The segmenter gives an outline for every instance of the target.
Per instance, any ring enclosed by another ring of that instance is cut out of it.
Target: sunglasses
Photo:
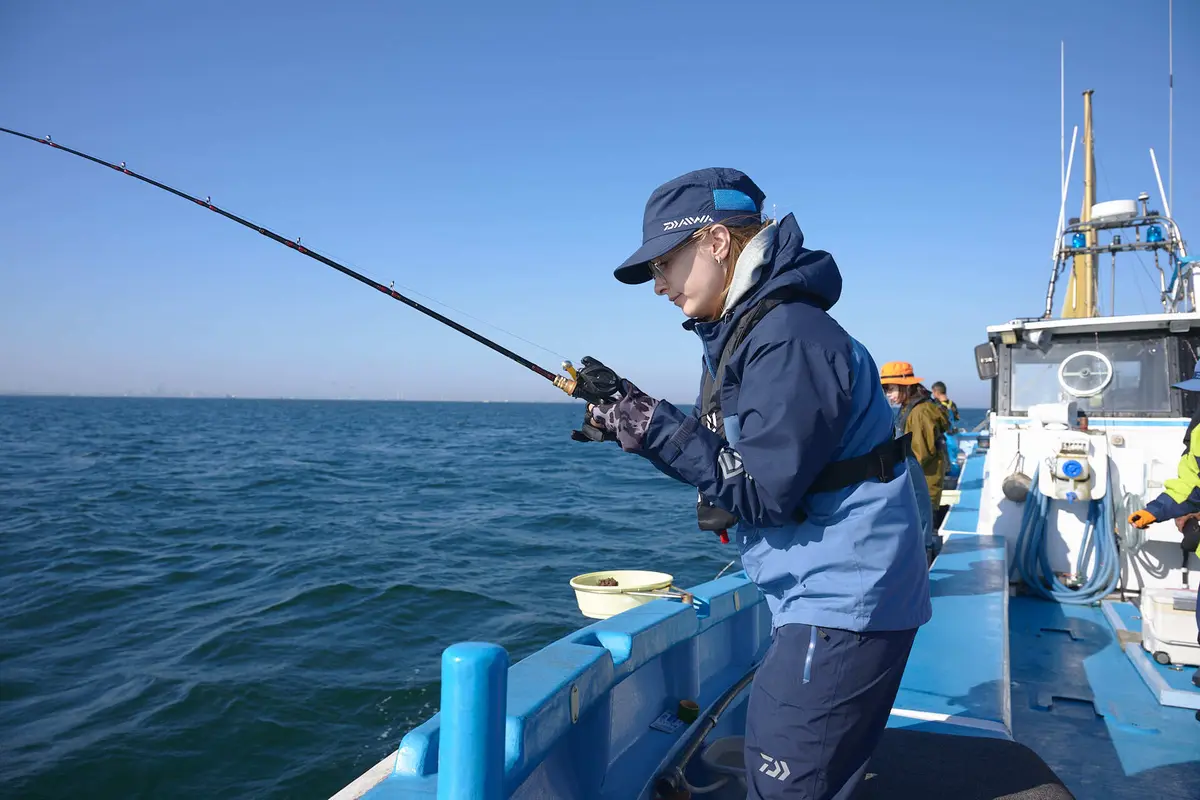
[[[669,262],[677,255],[690,245],[700,241],[708,233],[707,228],[696,232],[680,245],[662,256],[648,262],[649,269],[654,277],[661,280],[666,281],[666,271],[669,266]]]

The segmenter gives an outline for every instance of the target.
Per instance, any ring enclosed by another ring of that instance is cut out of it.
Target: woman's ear
[[[714,259],[719,263],[724,264],[731,250],[731,235],[729,229],[723,225],[719,224],[715,224],[709,230],[709,234],[711,253]]]

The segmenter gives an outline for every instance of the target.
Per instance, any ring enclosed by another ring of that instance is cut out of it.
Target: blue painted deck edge
[[[769,617],[761,593],[742,571],[693,587],[694,606],[658,599],[608,619],[596,621],[552,643],[510,667],[505,708],[505,796],[519,787],[563,741],[563,735],[587,714],[609,700],[609,693],[628,677],[675,647],[743,614],[742,629],[761,640],[746,652],[722,655],[724,663],[708,654],[697,668],[701,709],[728,686],[730,673],[741,673],[759,656],[769,637]],[[397,751],[393,772],[360,796],[368,798],[435,796],[442,717],[440,712],[404,736]],[[747,615],[759,615],[759,625]]]
[[[958,534],[963,533],[975,534],[978,530],[983,492],[987,451],[975,449],[965,460],[956,486],[960,493],[958,502],[950,507],[940,529],[944,533]]]
[[[1200,710],[1200,692],[1172,688],[1162,676],[1157,673],[1155,664],[1139,644],[1129,643],[1124,646],[1124,651],[1160,705],[1196,710]]]
[[[933,618],[918,631],[888,726],[962,735],[1012,739],[1011,704],[1009,688],[1007,551],[1002,537],[957,533],[950,537],[930,570]]]
[[[1160,705],[1200,711],[1200,690],[1191,683],[1190,674],[1196,667],[1188,666],[1178,672],[1181,686],[1173,686],[1166,672],[1171,667],[1156,664],[1141,644],[1141,618],[1136,607],[1132,603],[1107,600],[1102,603],[1103,614],[1117,634],[1125,654]]]

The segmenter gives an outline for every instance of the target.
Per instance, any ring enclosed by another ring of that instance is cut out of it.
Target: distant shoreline
[[[415,399],[334,397],[274,396],[200,395],[110,394],[76,394],[25,392],[0,392],[0,398],[7,399],[74,399],[185,400],[291,401],[296,402],[363,402],[386,403],[448,403],[550,405],[571,404],[579,401],[568,398],[560,400],[499,400],[477,399]]]
[[[550,405],[568,405],[581,402],[570,398],[550,400],[498,400],[476,399],[420,399],[368,398],[261,396],[207,395],[98,394],[71,394],[0,391],[0,399],[63,399],[86,400],[185,400],[210,401],[233,400],[237,401],[358,403],[441,404]],[[959,412],[987,414],[988,408],[959,405]],[[669,401],[679,408],[690,408],[695,401]]]

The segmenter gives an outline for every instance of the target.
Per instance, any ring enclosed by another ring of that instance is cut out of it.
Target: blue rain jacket
[[[704,345],[704,368],[714,375],[724,346],[737,320],[767,294],[786,286],[803,291],[803,299],[778,305],[762,318],[728,360],[720,392],[726,439],[700,423],[698,406],[689,416],[670,403],[660,402],[653,413],[642,453],[663,472],[696,487],[709,501],[739,517],[735,533],[744,569],[765,595],[776,627],[792,622],[855,631],[915,629],[932,616],[925,546],[929,515],[920,505],[910,475],[912,459],[899,463],[890,482],[870,480],[831,492],[809,493],[809,485],[826,464],[867,453],[893,435],[893,415],[881,387],[878,369],[869,353],[827,313],[841,295],[841,274],[830,253],[803,248],[803,235],[792,214],[760,232],[739,257],[723,317],[713,322],[687,321]],[[799,509],[807,516],[801,523],[795,521]]]

